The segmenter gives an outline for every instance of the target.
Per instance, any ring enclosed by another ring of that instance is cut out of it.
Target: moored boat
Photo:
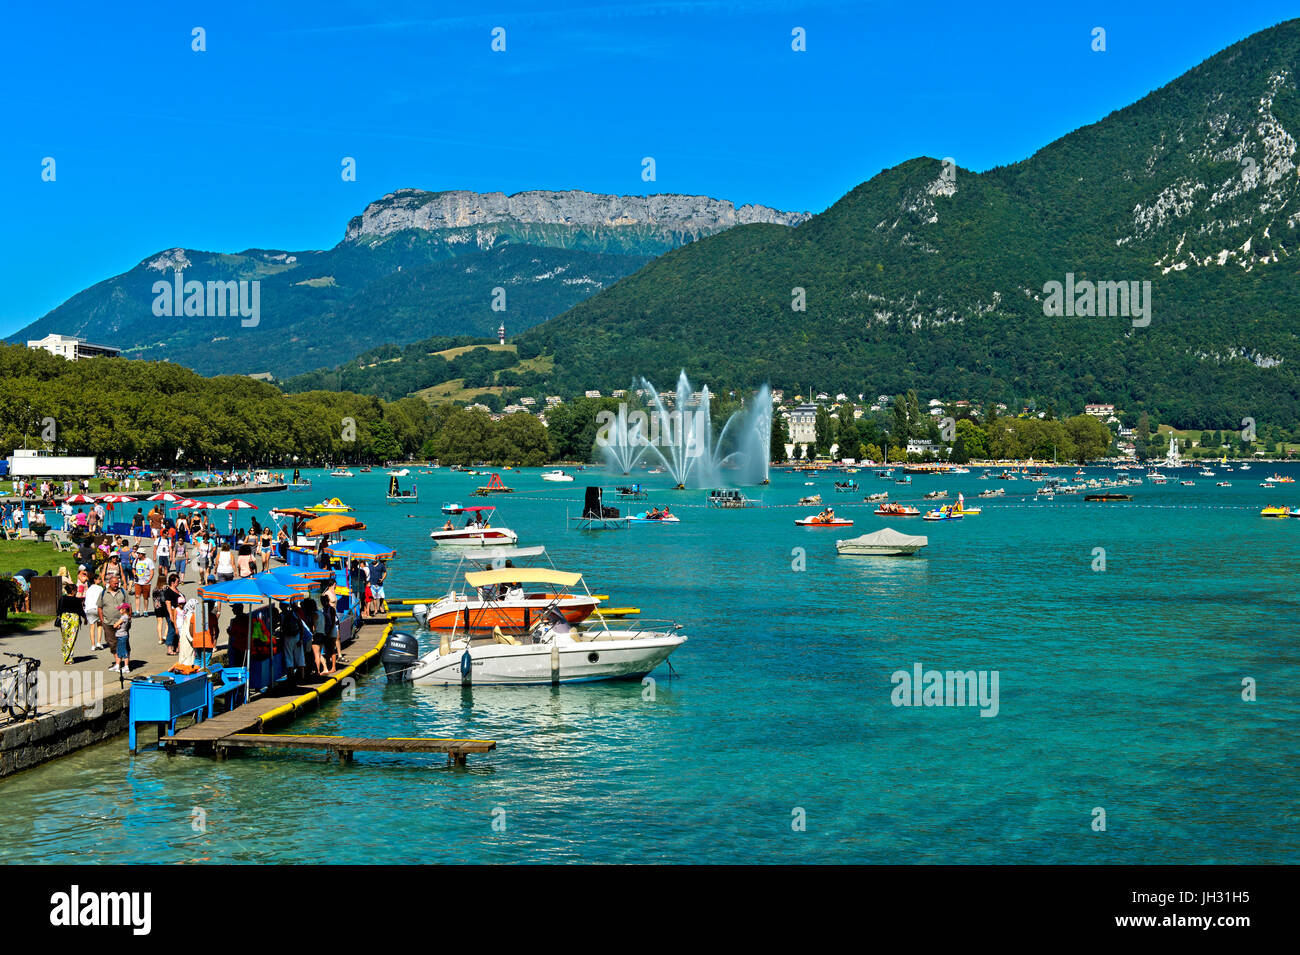
[[[550,685],[620,679],[639,679],[660,664],[688,638],[679,634],[680,625],[611,629],[602,618],[598,627],[579,629],[568,618],[579,606],[557,602],[540,610],[541,618],[518,633],[509,633],[495,623],[489,628],[441,630],[438,647],[421,656],[418,639],[413,634],[391,634],[381,657],[390,683],[407,682],[434,685]],[[571,588],[581,580],[581,574],[529,569],[506,568],[464,574],[466,585],[481,592],[502,588],[519,589],[530,582]]]
[[[421,608],[420,617],[426,630],[490,630],[499,627],[508,632],[525,632],[544,619],[548,611],[558,612],[569,624],[578,624],[591,615],[601,601],[593,595],[572,592],[572,588],[581,581],[581,575],[545,568],[504,568],[497,583],[469,585],[459,592],[453,590],[437,601]],[[545,584],[548,588],[525,590],[526,584]],[[466,582],[476,577],[478,572],[465,573]],[[528,553],[534,549],[516,548],[515,552]]]
[[[885,528],[879,531],[851,539],[837,540],[836,547],[839,554],[847,556],[911,556],[928,544],[928,537],[907,535],[890,528]]]
[[[463,507],[461,513],[468,515],[466,523],[460,527],[455,527],[450,518],[443,527],[432,530],[429,536],[439,546],[451,547],[456,546],[476,547],[481,546],[496,546],[515,543],[519,537],[514,531],[505,527],[493,527],[490,523],[491,514],[496,508],[492,506]]]

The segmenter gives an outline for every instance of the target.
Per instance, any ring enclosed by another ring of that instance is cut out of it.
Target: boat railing
[[[651,633],[658,635],[671,635],[685,626],[669,618],[648,618],[624,623],[620,621],[607,621],[602,618],[603,626],[581,629],[575,628],[572,635],[586,639],[599,639],[600,634],[612,632],[636,634]]]

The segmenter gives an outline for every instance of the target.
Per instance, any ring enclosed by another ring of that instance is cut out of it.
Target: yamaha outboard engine
[[[409,679],[409,673],[417,663],[420,655],[418,642],[415,635],[397,631],[390,633],[380,657],[386,671],[389,684],[405,682]]]

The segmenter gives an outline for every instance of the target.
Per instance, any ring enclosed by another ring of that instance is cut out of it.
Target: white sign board
[[[96,457],[84,457],[43,455],[16,455],[10,458],[10,477],[93,477],[96,473]]]

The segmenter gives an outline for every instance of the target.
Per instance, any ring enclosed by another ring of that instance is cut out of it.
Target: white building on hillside
[[[69,360],[75,361],[81,358],[96,357],[116,357],[120,355],[120,350],[109,346],[93,344],[80,337],[49,334],[44,339],[27,341],[27,347],[33,349],[41,349]]]

